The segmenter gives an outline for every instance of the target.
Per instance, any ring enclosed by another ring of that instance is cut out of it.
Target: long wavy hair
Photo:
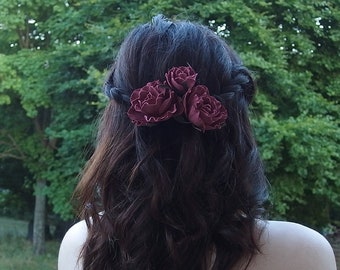
[[[81,215],[86,221],[88,228],[88,236],[80,257],[84,270],[113,269],[132,270],[173,269],[229,269],[245,258],[247,263],[260,249],[257,237],[257,220],[263,218],[263,205],[267,197],[267,187],[262,165],[249,121],[248,108],[255,94],[255,87],[251,75],[234,51],[210,29],[201,25],[185,21],[172,22],[159,15],[149,23],[141,25],[132,30],[123,43],[105,82],[105,89],[119,89],[119,95],[112,96],[101,118],[95,151],[86,166],[75,192],[81,211]],[[211,95],[216,96],[228,110],[226,125],[220,129],[202,132],[189,125],[171,119],[151,127],[135,126],[128,117],[127,112],[130,105],[126,98],[130,96],[132,91],[154,80],[165,80],[164,75],[171,67],[191,65],[198,74],[197,80],[208,87]]]

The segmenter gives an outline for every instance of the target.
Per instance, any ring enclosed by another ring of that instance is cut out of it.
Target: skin
[[[265,226],[260,238],[261,248],[262,253],[255,256],[252,261],[247,270],[316,270],[336,270],[335,256],[329,242],[319,233],[309,228],[295,223],[277,221],[259,222],[259,227]],[[81,248],[87,237],[87,228],[84,221],[80,221],[68,230],[61,244],[59,252],[58,265],[58,270],[82,270],[81,259],[78,263],[78,258]],[[232,270],[244,269],[244,262],[239,262],[241,263]]]

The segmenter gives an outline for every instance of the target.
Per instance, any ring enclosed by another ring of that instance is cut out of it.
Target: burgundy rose
[[[137,89],[133,91],[130,98],[131,106],[127,113],[132,122],[139,126],[142,126],[163,121],[175,116],[179,115],[183,113],[183,105],[181,104],[181,100],[177,96],[174,91],[173,91],[159,81],[155,81],[153,82],[147,83],[147,85],[141,88]]]
[[[184,108],[184,112],[189,121],[201,130],[203,131],[207,130],[220,129],[224,125],[227,118],[227,111],[225,107],[214,97],[209,95],[209,91],[207,87],[203,85],[197,85],[187,91],[183,99]]]
[[[169,86],[175,90],[177,94],[182,95],[189,89],[193,87],[195,85],[196,81],[197,74],[190,66],[184,67],[186,66],[182,66],[180,67],[174,67],[172,68],[165,74],[166,80]]]

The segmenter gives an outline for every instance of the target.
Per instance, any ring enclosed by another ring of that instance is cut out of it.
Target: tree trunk
[[[45,231],[46,209],[46,195],[44,194],[44,190],[46,185],[46,181],[44,180],[37,180],[36,184],[35,193],[35,207],[34,212],[33,235],[33,251],[35,255],[40,255],[45,253]]]

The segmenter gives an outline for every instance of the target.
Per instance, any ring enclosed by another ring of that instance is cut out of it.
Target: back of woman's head
[[[201,25],[188,22],[171,22],[158,15],[150,23],[139,26],[131,31],[123,43],[105,84],[104,89],[110,100],[102,116],[96,149],[86,167],[76,192],[84,216],[89,226],[89,236],[82,253],[85,269],[208,269],[212,264],[214,269],[227,269],[243,258],[249,259],[259,249],[254,235],[255,219],[261,217],[263,203],[266,199],[266,182],[248,118],[248,107],[254,95],[255,89],[253,81],[249,73],[232,49],[212,31]],[[133,91],[155,81],[166,81],[166,74],[172,67],[189,67],[197,73],[197,84],[205,86],[213,97],[220,102],[227,112],[222,124],[210,130],[202,130],[183,117],[172,117],[145,126],[132,123],[127,113],[130,107],[130,97]]]

